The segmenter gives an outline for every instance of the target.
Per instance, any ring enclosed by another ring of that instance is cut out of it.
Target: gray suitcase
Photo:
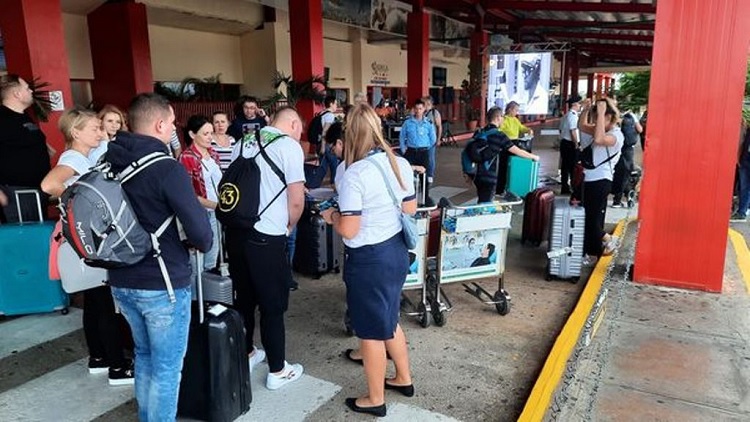
[[[583,253],[585,217],[585,209],[580,205],[570,206],[568,198],[557,198],[553,204],[552,217],[550,221],[547,274],[546,280],[559,279],[566,279],[576,283],[579,279],[581,272]]]

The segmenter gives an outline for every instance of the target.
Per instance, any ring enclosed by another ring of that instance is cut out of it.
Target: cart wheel
[[[437,327],[441,327],[445,325],[447,321],[447,310],[440,310],[440,306],[436,300],[431,303],[431,309],[433,321]]]
[[[426,328],[430,326],[432,322],[432,313],[426,310],[426,306],[422,303],[418,306],[419,318],[419,323],[421,327]]]
[[[495,304],[498,314],[503,315],[507,315],[510,311],[511,305],[504,293],[500,291],[496,291],[492,301],[498,302]]]
[[[66,307],[64,308],[60,311],[62,315],[67,315],[69,313],[69,309]]]
[[[633,199],[627,201],[627,207],[629,208],[633,208],[635,204]]]
[[[548,281],[548,282],[553,280],[554,278],[550,273],[550,268],[549,263],[548,263],[545,268],[545,280]]]

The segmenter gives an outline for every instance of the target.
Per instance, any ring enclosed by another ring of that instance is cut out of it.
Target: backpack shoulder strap
[[[258,130],[257,141],[258,139],[259,152],[254,157],[261,155],[275,174],[279,178],[283,185],[283,186],[279,191],[258,214],[257,217],[260,217],[276,200],[287,188],[286,180],[284,174],[268,155],[265,150],[265,148],[277,140],[288,135],[285,134],[280,134],[271,139],[266,145],[263,145],[261,141],[259,132]]]
[[[130,180],[130,179],[156,162],[174,158],[163,152],[153,152],[141,158],[127,167],[119,173],[119,179],[121,183],[124,183]]]

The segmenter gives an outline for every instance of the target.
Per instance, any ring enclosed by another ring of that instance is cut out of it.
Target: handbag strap
[[[375,159],[370,159],[368,156],[367,160],[373,163],[380,173],[384,181],[384,183],[387,189],[395,207],[402,211],[401,206],[396,197],[392,189],[389,181],[383,168]]]

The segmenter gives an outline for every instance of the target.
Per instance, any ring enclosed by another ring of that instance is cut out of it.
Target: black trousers
[[[479,181],[477,177],[473,180],[477,191],[478,203],[483,203],[490,202],[494,199],[495,191],[495,183],[491,183]]]
[[[570,193],[571,189],[570,183],[575,165],[578,160],[578,151],[573,141],[563,139],[560,143],[561,173],[561,193]]]
[[[411,165],[424,167],[426,171],[429,168],[430,150],[429,148],[407,148],[406,153],[405,151],[404,156]],[[425,187],[425,197],[427,202],[430,202],[429,189],[430,185],[428,182]]]
[[[619,160],[615,167],[615,171],[612,185],[613,203],[621,202],[623,194],[628,183],[630,175],[634,167],[634,146],[624,146],[621,150],[621,155]]]
[[[288,257],[286,236],[271,236],[252,230],[232,229],[228,227],[226,235],[226,244],[229,257],[229,270],[233,283],[236,309],[243,315],[246,331],[246,341],[249,351],[253,351],[253,343],[256,309],[260,310],[260,326],[261,342],[266,352],[270,371],[277,372],[284,368],[285,354],[285,331],[284,314],[288,308],[289,292],[289,281],[291,277],[291,270]]]
[[[90,357],[99,359],[104,358],[110,368],[123,368],[126,362],[124,356],[121,323],[122,315],[116,313],[110,287],[104,286],[84,291],[83,329]]]
[[[503,194],[506,190],[508,179],[507,181],[507,176],[509,164],[509,154],[504,151],[499,153],[497,157],[498,163],[497,182],[495,186],[495,192],[498,194]]]
[[[583,187],[583,201],[585,212],[585,223],[584,254],[600,257],[603,249],[602,244],[602,239],[605,233],[604,227],[607,205],[607,199],[611,189],[612,181],[605,179],[589,182],[584,182]]]

